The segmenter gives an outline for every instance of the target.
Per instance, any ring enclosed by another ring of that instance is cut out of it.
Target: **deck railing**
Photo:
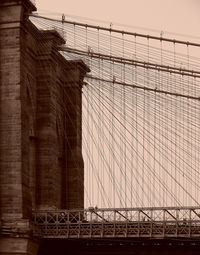
[[[86,210],[71,210],[33,211],[33,222],[35,226],[34,234],[42,236],[44,238],[103,238],[120,238],[127,237],[131,238],[136,237],[164,238],[171,237],[200,237],[200,207],[177,207],[155,208],[141,208],[119,209],[115,208],[111,209],[98,209],[93,207]]]

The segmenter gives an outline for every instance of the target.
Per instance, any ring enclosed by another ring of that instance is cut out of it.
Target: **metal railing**
[[[104,209],[90,208],[86,210],[74,210],[34,211],[33,214],[33,222],[35,226],[34,234],[42,236],[44,238],[103,238],[120,238],[127,237],[131,238],[138,237],[163,238],[172,237],[200,237],[200,207],[167,207],[165,208],[150,208],[112,209]]]

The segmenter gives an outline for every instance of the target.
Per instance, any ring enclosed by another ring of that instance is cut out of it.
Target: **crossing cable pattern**
[[[52,19],[33,16],[32,21],[39,27],[45,29],[53,28],[65,34],[67,39],[67,44],[59,49],[66,59],[82,59],[91,68],[91,73],[86,77],[83,92],[83,149],[85,165],[85,190],[88,195],[85,206],[112,207],[167,206],[184,206],[199,205],[200,185],[200,175],[199,171],[200,153],[200,73],[199,44],[133,33],[84,24],[79,22],[57,21]]]

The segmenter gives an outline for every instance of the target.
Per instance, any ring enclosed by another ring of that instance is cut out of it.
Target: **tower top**
[[[22,5],[30,12],[36,11],[37,9],[35,4],[35,0],[1,0],[1,5],[4,6]]]

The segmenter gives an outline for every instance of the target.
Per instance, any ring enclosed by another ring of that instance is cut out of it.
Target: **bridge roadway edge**
[[[62,255],[68,254],[71,255],[117,255],[155,255],[195,255],[199,254],[200,248],[200,241],[189,241],[186,239],[173,239],[169,240],[159,239],[155,240],[140,238],[133,239],[133,238],[127,240],[127,238],[123,239],[114,239],[88,239],[83,241],[79,239],[74,240],[58,239],[43,239],[40,246],[40,254],[44,254],[53,255],[57,254]]]

